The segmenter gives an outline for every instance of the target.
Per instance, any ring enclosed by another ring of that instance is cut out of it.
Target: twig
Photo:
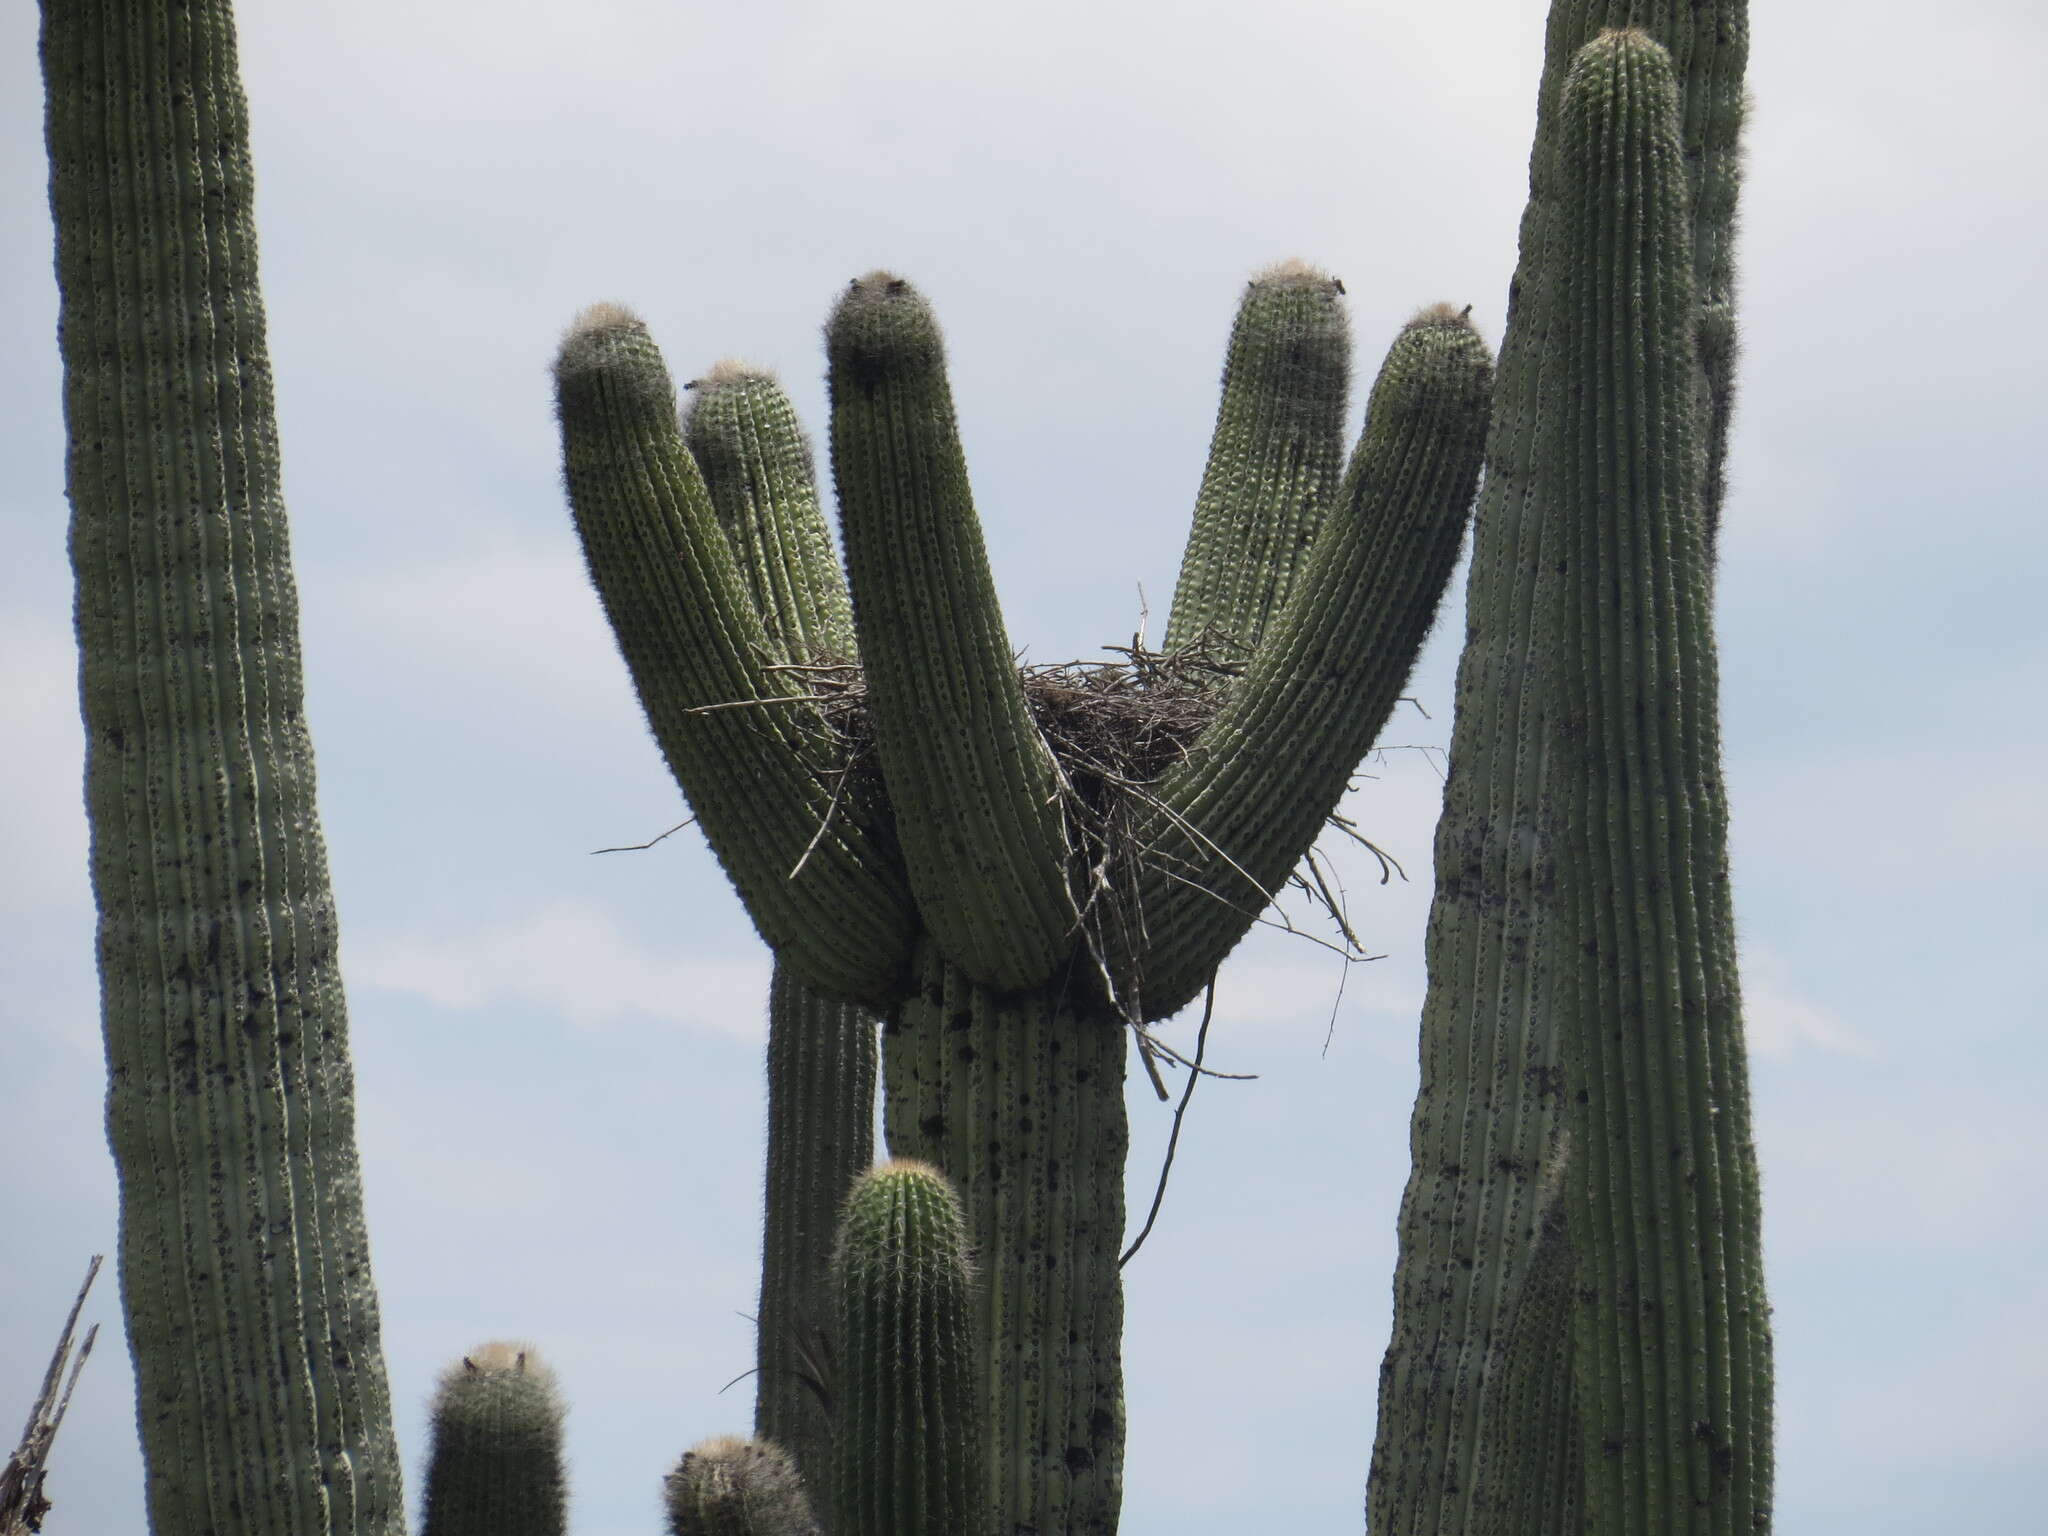
[[[693,824],[697,818],[692,816],[645,843],[602,848],[591,851],[592,856],[621,851],[644,851]]]
[[[1175,1110],[1168,1143],[1151,1206],[1141,1231],[1119,1259],[1119,1268],[1124,1267],[1143,1244],[1153,1227],[1159,1213],[1170,1172],[1176,1153],[1184,1116],[1197,1083],[1203,1075],[1200,1065],[1205,1052],[1208,1032],[1213,1015],[1215,984],[1213,976],[1207,990],[1204,1012],[1198,1033],[1196,1053],[1183,1094]]]

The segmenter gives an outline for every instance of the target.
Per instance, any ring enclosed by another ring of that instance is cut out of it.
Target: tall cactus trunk
[[[1675,865],[1598,875],[1585,842],[1611,808],[1592,787],[1583,733],[1589,707],[1580,621],[1612,634],[1682,621],[1704,646],[1732,358],[1732,226],[1747,20],[1743,0],[1557,0],[1551,16],[1536,140],[1467,598],[1467,633],[1437,852],[1411,1176],[1402,1206],[1394,1329],[1380,1377],[1380,1421],[1369,1484],[1369,1529],[1411,1536],[1500,1528],[1535,1535],[1619,1526],[1588,1480],[1605,1476],[1607,1432],[1540,1509],[1516,1470],[1555,1459],[1557,1419],[1520,1413],[1530,1318],[1545,1319],[1546,1349],[1570,1347],[1581,1433],[1613,1418],[1591,1398],[1588,1320],[1557,1308],[1557,1203],[1536,1197],[1562,1175],[1579,1194],[1564,1206],[1574,1295],[1594,1284],[1583,1268],[1615,1213],[1592,1208],[1597,1181],[1651,1151],[1614,1142],[1587,1080],[1602,1032],[1652,1027],[1583,982],[1600,902],[1624,909],[1661,880],[1725,891],[1725,845],[1706,835]],[[1654,210],[1633,169],[1565,138],[1564,86],[1574,59],[1605,28],[1632,25],[1661,42],[1673,83],[1667,200]],[[1715,998],[1713,1065],[1720,1115],[1678,1131],[1655,1160],[1707,1158],[1745,1192],[1724,1212],[1748,1287],[1754,1286],[1754,1194],[1733,990]],[[1652,472],[1685,498],[1645,514],[1672,526],[1664,570],[1648,585],[1591,559],[1582,538],[1619,538],[1627,499]],[[1687,1513],[1687,1530],[1768,1517],[1768,1408],[1736,1430],[1702,1404],[1702,1437],[1740,1436],[1748,1492],[1719,1489],[1714,1513]],[[1639,333],[1624,291],[1594,295],[1594,264],[1663,239],[1686,284],[1666,273],[1656,334]],[[1652,712],[1683,691],[1696,728],[1714,712],[1711,655],[1695,648],[1686,671],[1661,677],[1639,702]],[[1620,409],[1649,371],[1684,381],[1684,409],[1667,401],[1658,421],[1590,422],[1583,413]],[[1560,433],[1634,433],[1599,484],[1581,479]],[[1760,1312],[1742,1326],[1746,1402],[1768,1402],[1768,1352]],[[1598,258],[1580,240],[1585,221],[1618,208],[1642,222]],[[1676,1241],[1723,1246],[1723,1234],[1681,1234],[1677,1211],[1636,1209],[1625,1217]],[[1714,954],[1733,941],[1722,906],[1692,939]],[[1647,760],[1633,770],[1639,794],[1663,795],[1662,782]],[[1590,374],[1590,347],[1626,375]],[[1580,530],[1597,512],[1610,520],[1605,536]],[[1695,764],[1712,760],[1713,747],[1691,740]],[[1682,1073],[1655,1091],[1692,1092]],[[1567,616],[1566,587],[1588,584]],[[1675,620],[1672,588],[1694,612]],[[1745,1288],[1738,1309],[1761,1305]]]
[[[106,1117],[121,1187],[121,1281],[137,1385],[150,1517],[156,1536],[305,1536],[402,1530],[400,1483],[364,1228],[334,911],[317,819],[253,225],[247,118],[226,0],[51,0],[43,33],[58,266],[90,822],[109,1086]]]
[[[891,1155],[925,1160],[943,1169],[963,1201],[977,1259],[976,1340],[985,1392],[981,1415],[991,1441],[987,1530],[1107,1536],[1118,1528],[1124,1437],[1121,1349],[1123,1295],[1118,1261],[1124,1225],[1124,1173],[1128,1140],[1124,1086],[1128,1030],[1117,1021],[1070,1006],[1055,988],[1008,994],[972,982],[927,944],[915,988],[884,1030],[885,1129]]]

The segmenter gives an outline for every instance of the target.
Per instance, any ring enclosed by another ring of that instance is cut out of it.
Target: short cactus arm
[[[959,1199],[935,1167],[900,1159],[866,1173],[849,1192],[834,1257],[841,1367],[833,1461],[832,1528],[836,1536],[970,1536],[984,1529],[984,1411],[975,1370],[969,1235]]]
[[[819,501],[810,448],[785,391],[770,373],[742,363],[724,360],[688,386],[689,402],[683,420],[685,442],[698,466],[757,613],[785,661],[852,660],[854,641],[850,602]]]
[[[1244,292],[1226,355],[1222,397],[1165,638],[1167,650],[1183,647],[1207,635],[1241,656],[1254,651],[1303,568],[1344,473],[1350,342],[1339,281],[1303,263],[1285,261],[1254,275]]]
[[[1487,419],[1492,362],[1469,319],[1440,306],[1416,317],[1396,338],[1372,393],[1365,429],[1331,517],[1283,614],[1189,758],[1160,782],[1146,832],[1137,914],[1151,940],[1136,1000],[1145,1017],[1163,1017],[1192,1000],[1310,846],[1390,713],[1432,622],[1460,546],[1476,484]]]
[[[365,1234],[335,911],[318,820],[253,217],[249,127],[226,0],[49,0],[43,28],[83,713],[111,1144],[120,1185],[122,1293],[136,1381],[150,1525],[158,1536],[387,1536],[404,1528],[400,1477]]]
[[[528,1345],[493,1341],[470,1352],[442,1373],[430,1409],[431,1444],[425,1480],[421,1536],[563,1536],[566,1526],[567,1493],[562,1440],[563,1406],[553,1372]]]
[[[664,1481],[663,1500],[670,1536],[820,1536],[812,1500],[787,1451],[771,1441],[719,1435],[698,1444],[685,1454]]]
[[[1026,705],[972,505],[936,321],[922,296],[901,279],[877,272],[854,282],[828,321],[833,463],[875,741],[921,917],[950,960],[975,980],[1016,989],[1043,983],[1072,950],[1078,918],[1067,884],[1068,855],[1054,763]]]
[[[677,425],[673,389],[659,354],[639,320],[614,306],[599,306],[583,316],[565,339],[556,368],[566,481],[590,569],[662,751],[765,939],[816,983],[846,997],[886,997],[906,961],[914,919],[893,851],[875,823],[858,814],[828,733],[809,704],[778,702],[802,690],[770,667],[775,652]]]

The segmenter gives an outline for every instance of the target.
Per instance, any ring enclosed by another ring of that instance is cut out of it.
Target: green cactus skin
[[[1563,561],[1550,606],[1558,701],[1546,737],[1560,768],[1549,830],[1575,963],[1562,975],[1568,1078],[1584,1148],[1569,1180],[1579,1306],[1575,1340],[1586,1531],[1604,1536],[1680,1528],[1722,1536],[1768,1528],[1771,1509],[1771,1355],[1728,874],[1701,419],[1692,351],[1697,319],[1678,92],[1669,54],[1641,30],[1607,31],[1581,51],[1565,81],[1559,135],[1563,305],[1549,342],[1563,374],[1585,382],[1542,421],[1537,476]]]
[[[874,1099],[878,1060],[878,1021],[868,1010],[821,995],[779,961],[771,979],[768,1058],[768,1128],[762,1280],[758,1310],[756,1433],[788,1449],[804,1479],[815,1485],[822,1475],[829,1429],[823,1400],[833,1391],[831,1256],[846,1190],[873,1163]]]
[[[1152,813],[1140,819],[1139,843],[1152,851],[1140,864],[1135,907],[1152,939],[1112,933],[1113,968],[1124,1004],[1150,1019],[1169,1016],[1193,1000],[1312,843],[1399,699],[1454,567],[1477,484],[1492,382],[1491,357],[1466,316],[1438,305],[1419,314],[1396,336],[1372,390],[1364,428],[1332,510],[1303,571],[1251,663],[1190,755],[1155,785]]]
[[[442,1373],[430,1411],[431,1444],[423,1499],[422,1536],[561,1536],[566,1528],[566,1484],[562,1456],[563,1407],[554,1375],[529,1344],[492,1342],[475,1349]]]
[[[758,703],[791,697],[798,684],[768,669],[775,651],[677,422],[674,391],[659,353],[639,319],[614,305],[587,310],[564,339],[555,370],[569,495],[593,578],[663,753],[764,938],[817,985],[848,999],[880,1001],[894,991],[908,957],[915,919],[887,831],[861,818],[858,803],[840,797],[814,708],[800,703]]]
[[[964,1213],[945,1177],[926,1163],[898,1159],[866,1173],[848,1193],[834,1256],[840,1359],[834,1446],[832,1516],[835,1536],[959,1536],[984,1529],[984,1440],[992,1428],[980,1417],[971,1296],[974,1285]]]
[[[1071,951],[1080,921],[1066,882],[1069,856],[1057,793],[1057,769],[1026,704],[972,506],[936,321],[921,295],[901,278],[877,271],[852,283],[827,324],[833,466],[875,741],[920,915],[954,962],[977,981],[1016,990],[1043,984]]]
[[[789,1455],[773,1442],[722,1435],[705,1441],[687,1451],[664,1481],[664,1504],[670,1536],[819,1536],[819,1527],[802,1479]]]
[[[851,606],[818,498],[811,452],[791,402],[771,373],[728,359],[688,386],[690,402],[683,418],[684,441],[699,470],[758,614],[783,660],[850,660],[855,654]]]
[[[1462,1534],[1517,1494],[1502,1489],[1493,1471],[1549,1456],[1555,1422],[1490,1421],[1511,1339],[1536,1232],[1535,1171],[1552,1163],[1571,1120],[1570,985],[1583,962],[1572,915],[1558,895],[1561,872],[1553,807],[1580,806],[1565,754],[1550,745],[1565,676],[1550,613],[1556,568],[1569,562],[1550,469],[1540,462],[1547,412],[1589,388],[1555,343],[1580,302],[1559,206],[1567,188],[1560,99],[1569,61],[1605,26],[1638,23],[1667,46],[1682,90],[1682,162],[1697,212],[1690,225],[1694,336],[1732,336],[1728,290],[1747,15],[1739,0],[1698,5],[1559,3],[1553,6],[1521,255],[1512,295],[1475,544],[1427,954],[1431,979],[1422,1022],[1422,1077],[1411,1132],[1415,1163],[1402,1208],[1393,1333],[1381,1375],[1380,1418],[1369,1487],[1368,1526],[1375,1532]],[[1688,368],[1697,424],[1690,429],[1698,511],[1708,549],[1697,574],[1707,581],[1718,464],[1696,450],[1725,432],[1728,381],[1708,387],[1689,344],[1657,365]],[[1723,1125],[1746,1125],[1737,1047],[1721,1076]],[[1531,1534],[1580,1528],[1562,1503],[1518,1528]],[[1722,881],[1718,866],[1701,862],[1694,880]],[[1587,1223],[1572,1215],[1573,1241],[1591,1240]]]
[[[1313,839],[1406,677],[1447,578],[1477,479],[1491,360],[1463,317],[1432,311],[1396,339],[1361,446],[1328,513],[1302,509],[1321,493],[1295,478],[1289,451],[1260,443],[1328,410],[1327,313],[1318,320],[1317,367],[1234,366],[1213,455],[1268,465],[1266,506],[1293,534],[1258,537],[1250,484],[1209,498],[1196,536],[1240,540],[1242,558],[1275,566],[1231,600],[1267,638],[1220,705],[1226,747],[1196,752],[1140,806],[1166,856],[1136,874],[1144,921],[1121,934],[1079,933],[1055,767],[1025,708],[972,513],[935,320],[903,280],[875,273],[854,283],[828,326],[834,471],[843,504],[852,603],[881,773],[877,799],[853,790],[820,837],[834,764],[818,757],[802,702],[684,714],[689,707],[780,697],[760,659],[778,653],[777,596],[739,570],[747,533],[717,526],[734,455],[706,452],[701,473],[667,419],[672,394],[645,329],[613,307],[590,312],[569,335],[558,372],[568,480],[591,568],[668,759],[782,963],[822,996],[879,1004],[890,1151],[930,1159],[956,1181],[985,1277],[975,1313],[990,1425],[987,1529],[1108,1534],[1116,1527],[1124,1431],[1120,1357],[1125,1024],[1170,1013],[1198,991]],[[1329,311],[1336,285],[1291,269],[1253,282],[1237,334],[1243,358],[1281,358],[1303,307],[1266,289],[1292,286]],[[796,914],[787,878],[800,833],[835,860]],[[917,938],[908,965],[895,953],[897,892],[915,892]],[[1211,845],[1242,839],[1256,882]],[[1291,387],[1315,392],[1316,406],[1278,400]],[[1301,567],[1302,531],[1327,524]],[[1259,604],[1287,600],[1267,625]],[[1230,481],[1214,461],[1204,483]]]
[[[966,1207],[976,1242],[976,1344],[986,1389],[982,1414],[991,1438],[989,1532],[1019,1529],[1106,1536],[1117,1528],[1125,1427],[1121,1356],[1123,1298],[1118,1260],[1123,1232],[1128,1131],[1124,1090],[1127,1030],[1109,1014],[1077,1009],[1053,994],[1004,994],[971,982],[929,945],[921,955],[919,989],[902,1003],[883,1033],[886,1138],[891,1152],[942,1166]]]
[[[1244,656],[1256,649],[1271,615],[1279,610],[1306,560],[1343,474],[1351,347],[1340,281],[1300,261],[1286,261],[1254,274],[1245,293],[1226,354],[1221,402],[1165,637],[1170,652],[1210,635]]]
[[[253,186],[232,16],[225,0],[66,0],[45,6],[43,41],[55,221],[92,854],[109,1089],[106,1116],[121,1192],[121,1276],[153,1530],[160,1536],[386,1533],[402,1530],[403,1501],[362,1211],[344,1000],[335,961],[336,921],[317,815],[252,212]]]
[[[828,1426],[824,1403],[831,1386],[831,1254],[846,1189],[872,1165],[878,1020],[870,1011],[819,992],[791,965],[777,958],[769,1000],[768,1114],[762,1282],[757,1317],[756,1433],[789,1453],[801,1475],[814,1483],[821,1473]],[[728,359],[691,384],[682,431],[778,661],[844,662],[855,656],[851,607],[818,500],[811,452],[788,396],[767,371]]]

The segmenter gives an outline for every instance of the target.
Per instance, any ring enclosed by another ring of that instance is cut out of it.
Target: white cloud
[[[612,917],[589,903],[560,901],[520,918],[496,924],[433,934],[370,932],[351,939],[346,963],[352,985],[415,994],[442,1008],[470,1011],[497,1004],[517,1004],[553,1011],[578,1028],[591,1029],[640,1019],[752,1041],[764,1039],[769,959],[760,945],[714,955],[648,947],[632,939]]]
[[[1880,1043],[1856,1029],[1804,991],[1794,979],[1792,965],[1782,953],[1767,945],[1744,943],[1740,960],[1744,1025],[1749,1046],[1754,1055],[1780,1061],[1812,1050],[1869,1062],[1884,1055]]]

